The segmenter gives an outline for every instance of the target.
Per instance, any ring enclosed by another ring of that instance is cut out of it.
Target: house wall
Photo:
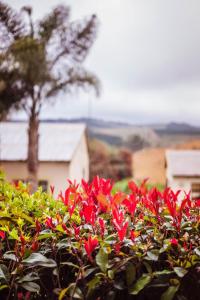
[[[157,184],[157,183],[165,185],[166,184],[166,180],[165,159],[165,149],[161,148],[153,148],[149,149],[145,149],[138,151],[133,154],[133,168],[132,166],[133,172],[133,179],[141,181],[145,179],[145,178],[149,178],[148,182],[153,184]]]
[[[176,191],[182,189],[180,190],[185,190],[183,191],[189,192],[191,188],[191,185],[189,180],[185,180],[182,178],[170,178],[172,179],[168,179],[167,184],[171,189],[172,187],[172,190]]]
[[[38,180],[47,180],[48,182],[48,190],[50,186],[51,185],[55,186],[55,195],[57,195],[60,191],[65,189],[67,184],[66,180],[69,176],[69,163],[65,162],[40,162],[39,165],[38,176]],[[6,175],[6,179],[11,182],[15,179],[20,179],[24,180],[28,178],[27,166],[25,162],[0,162],[0,169],[4,171]]]
[[[89,180],[89,156],[87,142],[86,135],[84,134],[81,139],[72,158],[69,168],[69,177],[71,180],[75,180],[74,179],[78,182],[81,182],[81,179]]]
[[[180,192],[179,197],[180,200],[184,198],[185,194],[184,192],[188,193],[191,192],[192,192],[192,183],[196,183],[200,184],[200,178],[194,177],[174,177],[169,174],[169,172],[168,171],[168,176],[167,185],[175,191],[181,190],[181,194]],[[192,193],[191,197],[193,195]]]
[[[75,181],[80,182],[82,178],[89,181],[89,157],[86,136],[84,133],[81,138],[79,143],[73,155],[72,159],[70,163],[64,162],[40,162],[38,172],[38,180],[44,180],[48,181],[48,190],[51,185],[55,186],[55,194],[58,194],[60,191],[65,189],[67,185],[66,179],[77,180]],[[6,179],[11,182],[16,179],[26,180],[28,177],[27,166],[25,162],[14,162],[0,162],[0,170],[4,171],[6,175]]]

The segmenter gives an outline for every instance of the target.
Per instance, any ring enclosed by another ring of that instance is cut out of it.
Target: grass
[[[114,184],[112,192],[115,193],[118,191],[127,192],[129,191],[128,184],[128,182],[132,180],[132,178],[126,178],[122,180],[117,182]],[[164,185],[159,183],[155,184],[152,184],[147,182],[147,188],[150,189],[153,187],[156,187],[159,191],[163,191],[165,187]],[[140,184],[142,182],[136,181],[136,184]]]

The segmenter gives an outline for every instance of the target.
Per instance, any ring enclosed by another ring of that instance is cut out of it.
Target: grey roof
[[[200,151],[198,150],[167,150],[166,153],[167,166],[169,170],[170,173],[174,176],[184,176],[189,177],[196,176],[200,176]]]
[[[40,123],[39,132],[39,161],[71,161],[73,155],[79,143],[81,138],[85,131],[86,126],[84,124],[58,123]],[[28,138],[27,134],[28,124],[24,122],[2,122],[0,125],[0,160],[5,161],[23,161],[27,159],[27,152]]]

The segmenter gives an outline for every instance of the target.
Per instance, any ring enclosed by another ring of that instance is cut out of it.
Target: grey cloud
[[[200,97],[200,0],[195,0],[71,0],[67,1],[60,1],[71,6],[73,18],[78,18],[95,12],[99,16],[100,22],[99,36],[86,61],[87,67],[98,75],[102,82],[103,90],[101,101],[95,103],[92,110],[93,116],[123,119],[148,121],[173,120],[187,121],[199,124]],[[65,102],[59,102],[54,109],[50,108],[45,110],[43,114],[54,116],[67,115],[88,115],[88,99],[69,105]],[[58,0],[7,0],[6,2],[17,7],[28,4],[34,5],[35,16],[40,17],[46,13],[54,6],[61,2]],[[79,98],[84,98],[82,94]]]
[[[169,86],[181,82],[193,80],[200,80],[200,4],[199,0],[168,0],[166,1],[154,0],[76,0],[63,2],[72,6],[72,15],[76,18],[96,12],[99,16],[101,25],[99,35],[96,44],[92,50],[87,62],[88,66],[99,74],[103,81],[108,81],[113,85],[121,86],[123,88],[145,88]],[[60,0],[42,1],[36,0],[31,2],[35,9],[35,14],[41,16],[57,4]],[[7,2],[18,7],[25,4],[30,4],[30,0],[7,0]]]
[[[119,14],[111,15],[109,20],[105,19],[106,24],[102,25],[100,36],[97,42],[99,46],[95,54],[99,59],[96,60],[96,65],[102,74],[105,69],[105,78],[117,85],[119,84],[123,87],[128,88],[160,87],[194,79],[200,79],[200,59],[199,55],[200,51],[200,3],[194,0],[188,1],[146,1],[124,1],[123,9],[117,11]],[[90,63],[95,64],[94,56]],[[104,60],[102,65],[102,58]]]

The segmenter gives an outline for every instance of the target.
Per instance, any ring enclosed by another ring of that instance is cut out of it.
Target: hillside
[[[144,148],[159,147],[169,147],[186,142],[191,142],[200,139],[200,127],[196,127],[186,123],[177,123],[173,122],[168,124],[160,124],[134,125],[129,123],[111,122],[102,120],[90,119],[77,119],[75,120],[87,123],[89,135],[92,138],[96,138],[109,144],[114,146],[121,147],[126,147],[132,151],[136,151]]]
[[[126,147],[132,151],[136,151],[144,148],[159,147],[169,147],[186,142],[191,142],[195,140],[200,140],[200,127],[196,127],[186,123],[178,123],[174,122],[166,124],[156,124],[136,125],[128,123],[123,122],[109,121],[100,119],[90,118],[76,118],[74,119],[68,119],[40,120],[43,122],[63,122],[80,123],[84,123],[87,125],[89,138],[93,139],[94,138],[104,142],[112,146],[119,147]]]

